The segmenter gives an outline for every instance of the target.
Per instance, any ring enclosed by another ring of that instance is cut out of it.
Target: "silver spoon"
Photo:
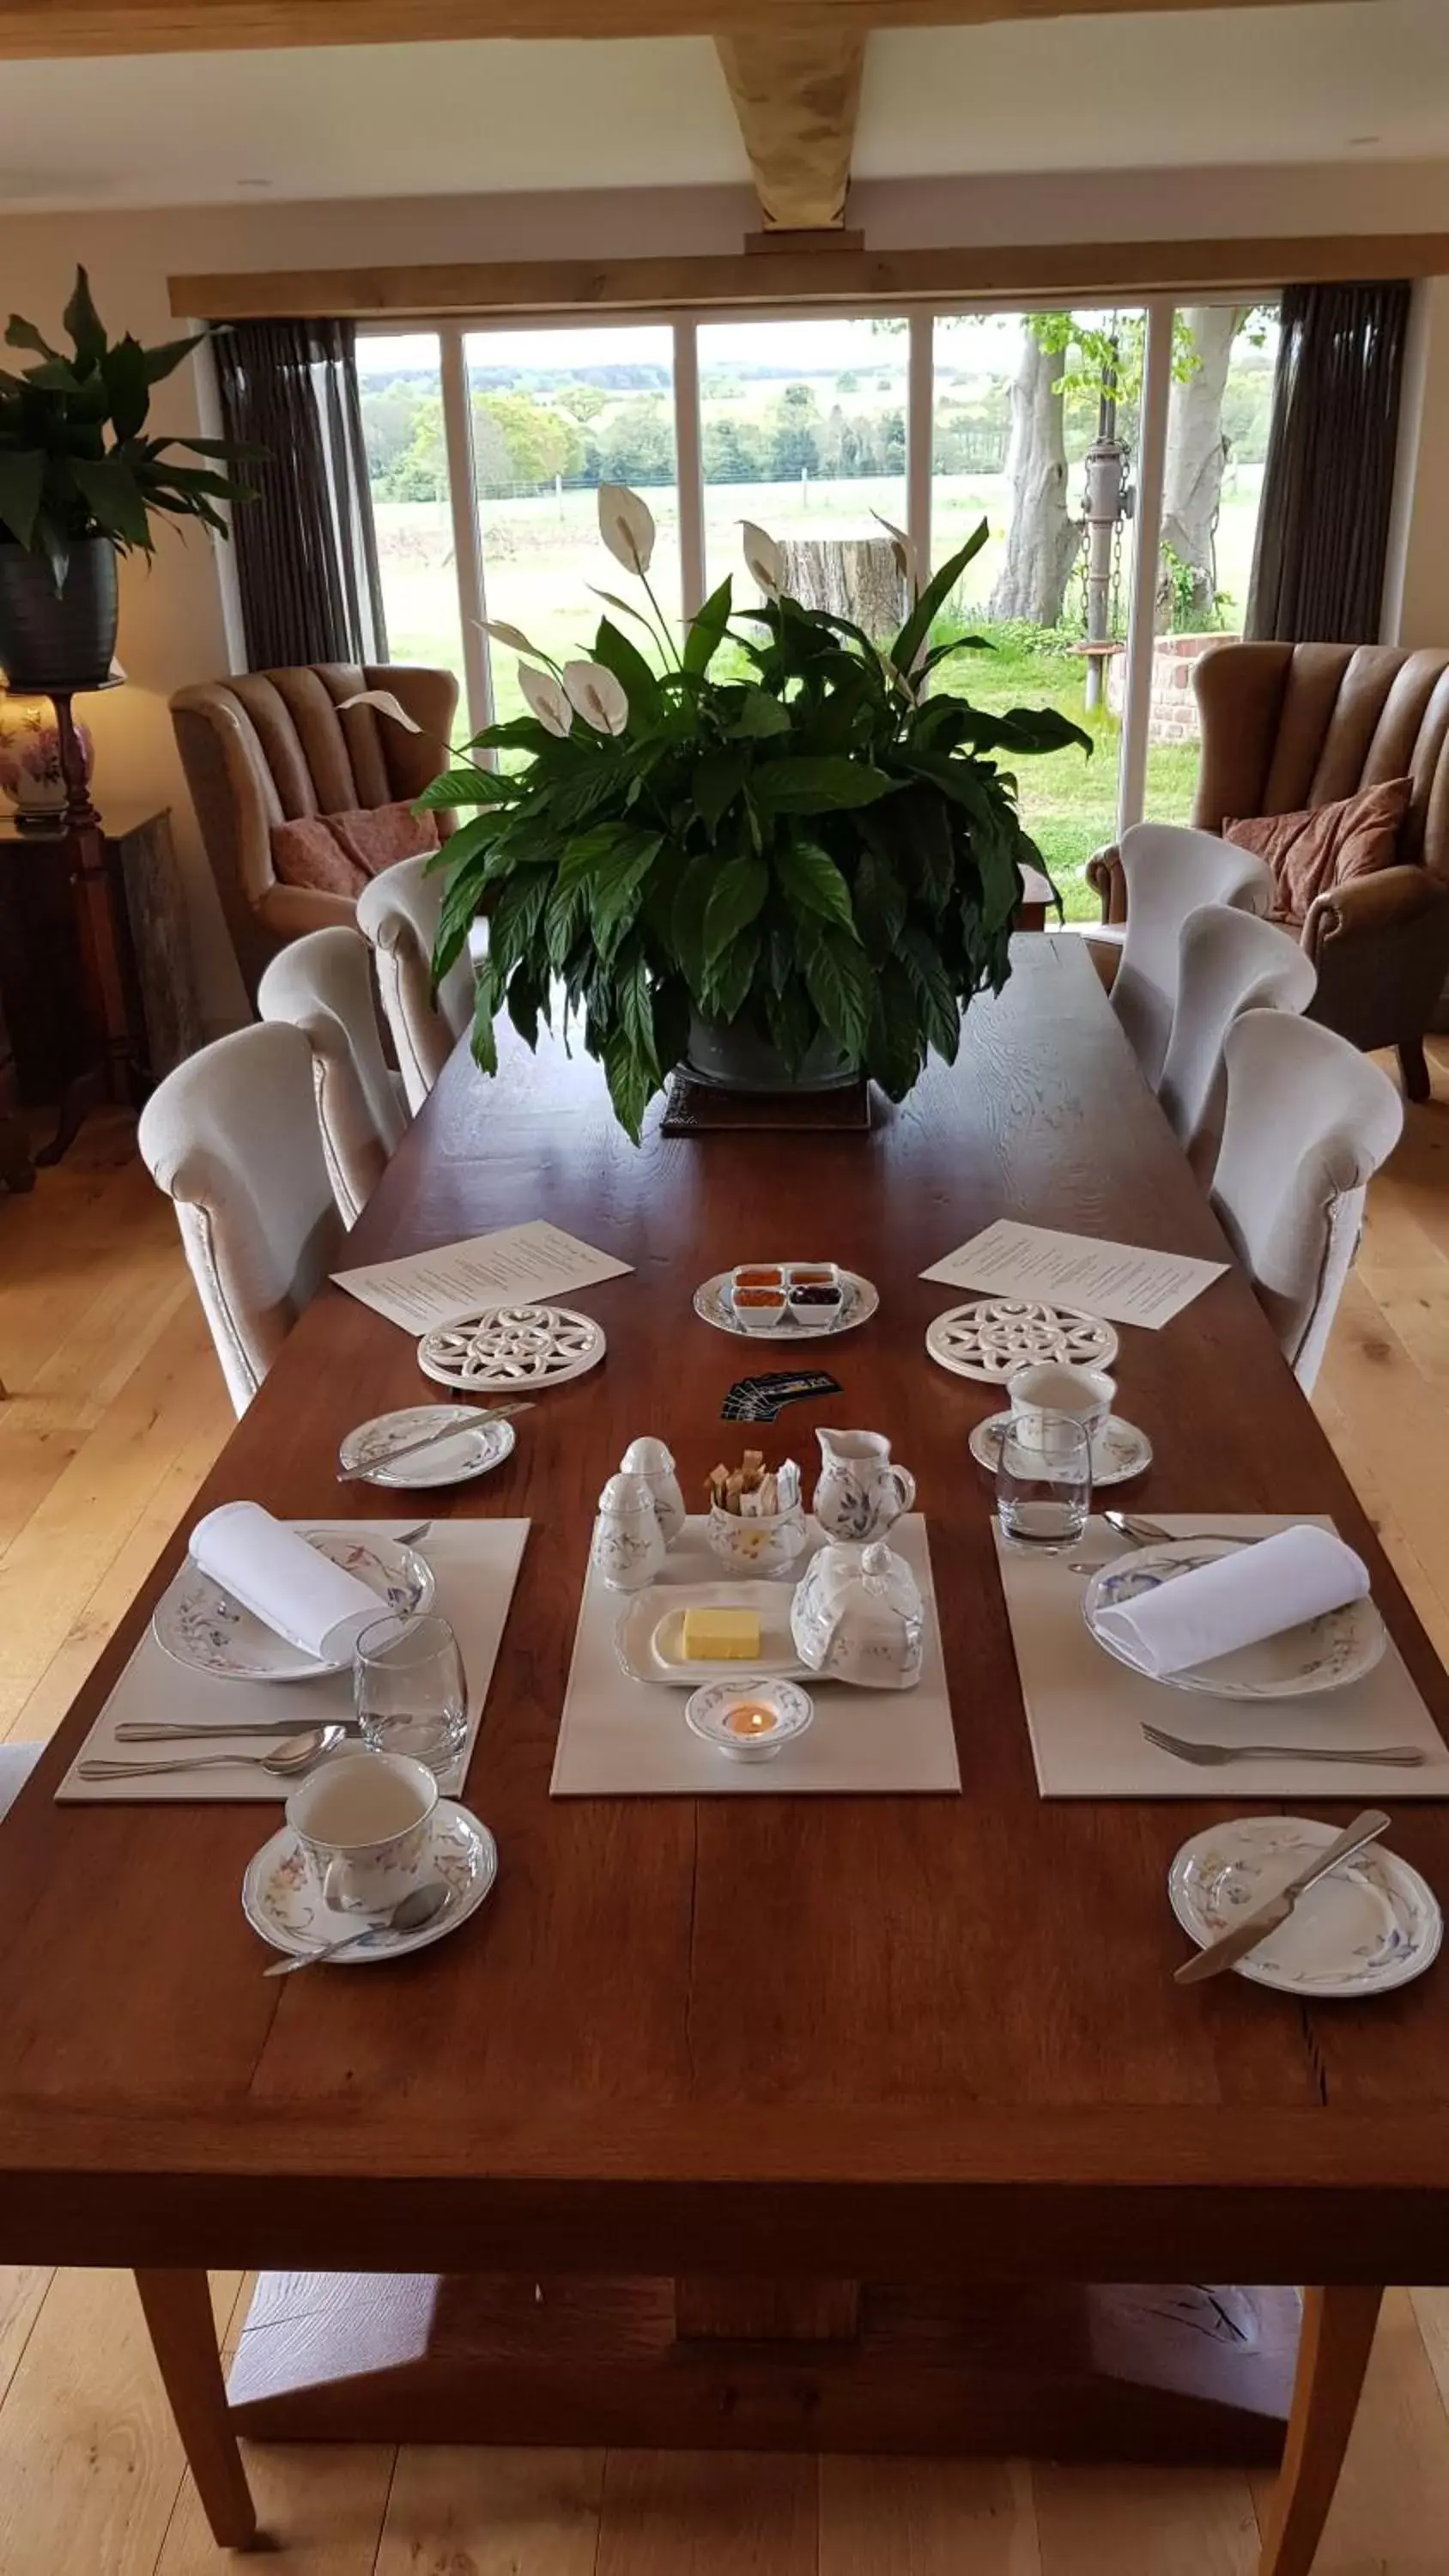
[[[1199,1540],[1220,1541],[1244,1545],[1260,1543],[1256,1534],[1206,1530],[1174,1532],[1146,1517],[1109,1509],[1102,1515],[1111,1528],[1137,1545],[1186,1544]]]
[[[444,1881],[435,1880],[421,1888],[413,1890],[385,1914],[370,1921],[364,1927],[303,1956],[291,1956],[270,1965],[263,1972],[266,1977],[284,1977],[336,1957],[340,1952],[369,1943],[387,1931],[411,1932],[422,1928],[442,1910],[450,1894]]]
[[[79,1764],[77,1777],[97,1781],[176,1774],[216,1767],[241,1767],[259,1769],[279,1779],[301,1776],[346,1739],[346,1730],[340,1723],[319,1727],[266,1755],[214,1754],[159,1761],[115,1761],[98,1757]]]

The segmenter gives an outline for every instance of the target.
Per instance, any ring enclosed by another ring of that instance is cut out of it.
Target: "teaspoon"
[[[362,1946],[388,1931],[410,1932],[421,1929],[439,1913],[448,1900],[449,1890],[443,1881],[435,1880],[421,1888],[413,1890],[386,1913],[375,1918],[355,1932],[326,1944],[321,1949],[301,1956],[291,1956],[268,1966],[263,1972],[266,1977],[283,1977],[326,1961],[355,1946]]]
[[[120,1780],[136,1777],[172,1775],[215,1767],[259,1769],[279,1779],[301,1776],[347,1739],[347,1731],[340,1723],[317,1728],[266,1755],[248,1755],[220,1753],[157,1761],[118,1761],[97,1757],[79,1764],[77,1777],[91,1781]]]

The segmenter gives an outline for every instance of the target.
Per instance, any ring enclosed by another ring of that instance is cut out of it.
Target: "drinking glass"
[[[437,1773],[447,1769],[466,1742],[468,1718],[467,1684],[457,1639],[447,1619],[436,1613],[386,1615],[364,1629],[356,1643],[353,1668],[354,1703],[364,1739],[372,1749],[414,1757]]]
[[[1056,1546],[1081,1540],[1091,1505],[1091,1455],[1089,1431],[1079,1419],[1054,1412],[1036,1411],[1013,1415],[1004,1429],[996,1477],[997,1513],[1007,1540],[1029,1546]]]

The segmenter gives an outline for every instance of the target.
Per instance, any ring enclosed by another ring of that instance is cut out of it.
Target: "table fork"
[[[1322,1747],[1261,1744],[1231,1745],[1177,1737],[1144,1721],[1141,1732],[1154,1747],[1182,1761],[1202,1767],[1216,1767],[1242,1760],[1293,1760],[1406,1768],[1423,1767],[1429,1756],[1422,1749],[1412,1746]]]

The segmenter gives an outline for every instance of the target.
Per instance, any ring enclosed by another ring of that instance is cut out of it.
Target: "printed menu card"
[[[629,1271],[633,1267],[539,1219],[418,1254],[333,1273],[335,1283],[410,1333],[420,1334],[489,1306],[531,1304],[568,1294]]]
[[[926,1279],[986,1293],[1075,1308],[1121,1323],[1159,1330],[1226,1271],[1227,1265],[1043,1228],[1002,1219],[922,1273]]]

